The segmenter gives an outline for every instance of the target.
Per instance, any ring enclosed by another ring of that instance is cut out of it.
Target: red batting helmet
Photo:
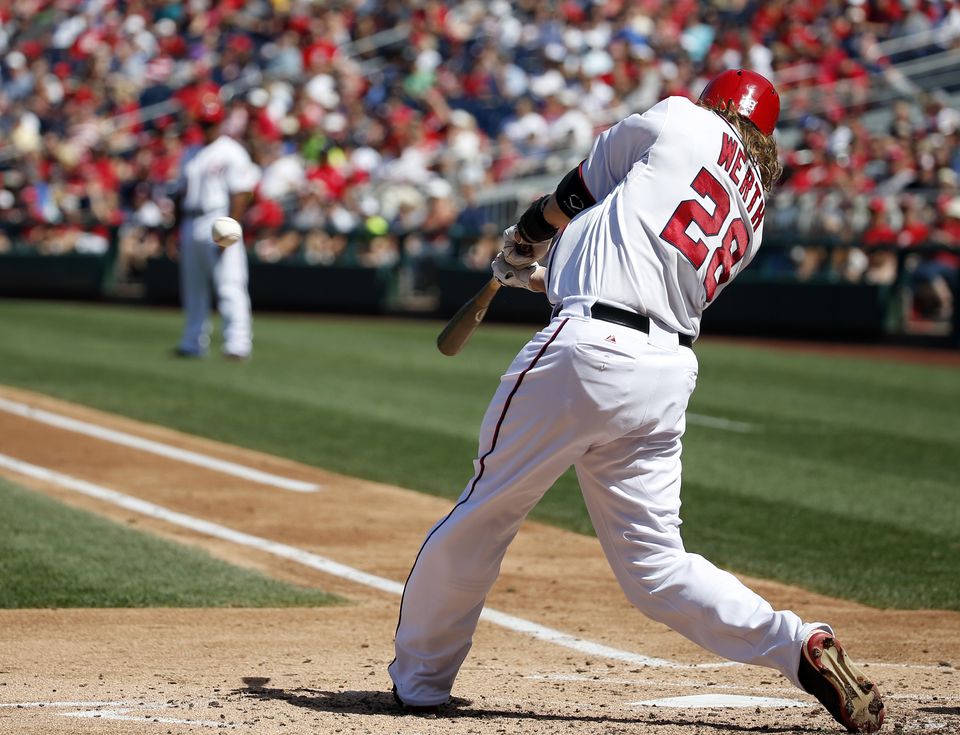
[[[744,69],[724,71],[708,83],[701,94],[699,100],[716,108],[727,102],[740,114],[749,120],[765,135],[772,135],[780,112],[780,98],[772,83],[758,73]]]
[[[212,93],[208,93],[203,95],[202,99],[198,102],[196,112],[196,118],[200,123],[215,124],[222,122],[225,116],[223,105],[218,96]]]

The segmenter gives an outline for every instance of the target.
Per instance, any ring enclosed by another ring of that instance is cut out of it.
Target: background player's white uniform
[[[244,148],[235,139],[222,135],[210,143],[187,152],[181,165],[179,183],[183,196],[180,230],[180,273],[181,295],[186,321],[178,349],[185,354],[204,354],[209,344],[210,283],[214,283],[219,311],[223,322],[223,353],[239,357],[248,357],[252,348],[251,311],[248,289],[248,269],[246,252],[242,240],[222,250],[211,240],[211,225],[218,217],[230,215],[230,195],[242,192],[252,192],[258,183],[260,172]]]
[[[669,98],[642,115],[632,116],[600,136],[580,174],[598,203],[574,218],[554,243],[548,266],[548,298],[557,306],[551,323],[527,344],[504,375],[483,421],[474,475],[451,513],[431,529],[407,581],[396,636],[396,657],[389,669],[400,699],[413,706],[445,702],[471,642],[486,593],[498,575],[502,557],[526,515],[564,470],[574,465],[594,527],[613,570],[628,598],[642,611],[724,658],[775,668],[799,687],[798,669],[804,637],[823,624],[805,624],[792,611],[777,611],[729,574],[684,549],[680,534],[681,441],[687,404],[696,384],[698,365],[694,352],[681,344],[680,335],[697,336],[702,310],[755,253],[762,236],[763,195],[759,178],[736,132],[721,116],[681,98]],[[597,301],[649,316],[649,333],[590,317]]]

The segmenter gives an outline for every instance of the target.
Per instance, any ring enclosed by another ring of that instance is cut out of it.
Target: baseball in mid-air
[[[239,241],[242,237],[242,229],[240,223],[236,220],[230,217],[219,217],[212,224],[211,236],[215,244],[222,248],[225,248]]]

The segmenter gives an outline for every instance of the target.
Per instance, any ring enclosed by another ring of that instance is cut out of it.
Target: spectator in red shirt
[[[897,257],[894,248],[897,242],[897,233],[890,225],[885,202],[879,197],[873,199],[870,203],[870,221],[860,238],[867,255],[868,263],[864,278],[867,283],[876,284],[890,284],[895,281],[897,273]]]
[[[927,216],[927,208],[922,199],[910,196],[905,198],[903,202],[903,220],[896,237],[897,246],[908,248],[920,246],[929,242],[931,235],[931,228]]]

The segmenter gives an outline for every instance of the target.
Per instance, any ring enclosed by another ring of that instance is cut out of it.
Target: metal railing
[[[879,57],[889,57],[906,52],[919,51],[935,46],[945,47],[950,45],[960,34],[950,32],[950,28],[941,26],[937,28],[878,41],[870,48],[871,52]],[[776,81],[781,84],[789,85],[808,80],[816,76],[819,70],[818,65],[811,63],[807,63],[790,67],[777,72]]]

